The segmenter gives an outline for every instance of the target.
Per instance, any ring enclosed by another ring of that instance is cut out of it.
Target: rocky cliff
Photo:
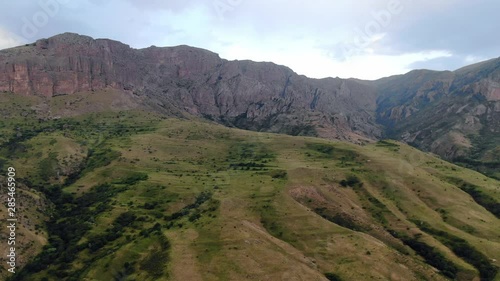
[[[497,176],[500,165],[500,112],[500,59],[494,59],[453,71],[446,71],[440,72],[425,70],[416,70],[404,75],[390,77],[373,82],[378,94],[377,118],[379,123],[384,125],[386,136],[407,142],[424,150],[433,152],[447,159],[457,161]]]
[[[0,51],[0,91],[28,95],[51,97],[91,91],[103,96],[108,88],[125,93],[124,97],[137,96],[141,104],[161,113],[185,112],[230,126],[246,129],[300,135],[311,135],[360,143],[388,137],[404,141],[427,151],[431,151],[448,159],[497,168],[500,155],[500,58],[473,65],[454,71],[415,70],[405,74],[372,81],[334,78],[312,79],[296,74],[289,68],[266,62],[228,61],[209,51],[187,46],[135,49],[119,42],[66,33],[28,45]]]
[[[89,37],[66,33],[28,45],[16,48],[0,51],[0,91],[11,92],[26,95],[38,95],[48,97],[71,94],[83,91],[96,91],[109,87],[149,97],[149,102],[160,108],[173,105],[182,110],[229,125],[247,129],[286,133],[297,135],[316,135],[356,142],[375,139],[381,135],[381,129],[375,122],[375,93],[372,88],[354,81],[330,78],[318,80],[298,75],[288,68],[270,63],[259,63],[248,61],[229,61],[222,59],[216,54],[205,50],[184,46],[165,48],[152,47],[138,50],[116,41],[101,39],[95,40]]]

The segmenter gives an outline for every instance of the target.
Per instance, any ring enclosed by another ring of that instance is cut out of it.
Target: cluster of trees
[[[340,185],[344,187],[361,187],[363,184],[361,180],[355,175],[351,175],[353,174],[346,176],[346,179],[340,181]]]
[[[169,221],[169,225],[173,225],[173,221],[177,220],[189,214],[190,214],[191,210],[196,209],[206,202],[212,198],[212,193],[209,191],[205,191],[203,192],[202,192],[196,197],[195,202],[186,206],[179,211],[174,213],[171,215],[165,217],[166,220]],[[193,218],[195,219],[191,219],[192,222],[198,218]]]
[[[91,252],[95,252],[97,251],[107,244],[116,240],[123,235],[123,229],[132,225],[133,222],[137,219],[136,215],[129,211],[121,214],[115,220],[112,227],[106,230],[104,234],[97,235],[89,239],[88,247]]]
[[[249,169],[256,170],[261,170],[269,166],[260,163],[250,162],[247,163],[241,162],[238,163],[230,164],[229,168],[231,169],[238,170],[236,169],[245,170],[251,170]]]
[[[416,238],[410,237],[402,233],[398,233],[394,231],[391,231],[391,234],[395,237],[400,239],[404,244],[408,246],[412,249],[419,255],[424,258],[427,263],[432,266],[439,270],[445,276],[454,279],[459,271],[459,269],[454,263],[450,261],[441,253],[433,247],[428,245],[422,241],[420,241],[418,235]]]
[[[92,221],[100,214],[105,211],[110,209],[109,205],[112,197],[122,190],[113,187],[109,184],[103,184],[94,187],[79,198],[75,198],[69,194],[62,192],[61,187],[55,186],[47,190],[47,195],[51,201],[55,204],[55,211],[52,218],[47,224],[47,228],[49,235],[48,243],[40,254],[20,272],[12,277],[11,281],[18,280],[26,280],[27,276],[44,270],[50,266],[54,267],[51,271],[55,276],[61,279],[69,277],[70,275],[69,269],[72,262],[76,257],[79,252],[87,248],[88,245],[78,244],[81,238],[90,230]]]

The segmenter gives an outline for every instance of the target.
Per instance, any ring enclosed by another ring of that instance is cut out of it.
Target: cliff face
[[[205,50],[184,46],[165,48],[152,47],[138,50],[112,40],[98,39],[67,33],[47,39],[38,40],[36,44],[0,51],[0,91],[29,95],[39,95],[49,97],[85,91],[96,91],[109,87],[148,97],[149,103],[160,109],[169,105],[196,115],[241,128],[301,135],[316,135],[356,142],[378,138],[382,132],[375,123],[375,93],[372,88],[353,81],[332,78],[317,80],[298,75],[288,68],[270,63],[257,63],[249,61],[225,61],[216,54]]]
[[[447,159],[457,161],[499,177],[500,160],[500,58],[488,61],[466,67],[453,72],[447,71],[442,72],[423,70],[413,71],[408,74],[382,79],[373,83],[379,95],[377,113],[378,122],[385,125],[387,136],[413,144],[423,150],[431,151]]]
[[[88,37],[65,34],[47,39],[38,40],[34,45],[15,48],[0,52],[0,90],[29,95],[33,94],[47,96],[53,96],[78,92],[101,89],[108,86],[115,87],[121,87],[125,84],[135,82],[134,66],[131,60],[117,59],[121,57],[134,55],[127,46],[111,40],[94,40]]]
[[[106,88],[125,93],[124,97],[139,96],[138,102],[153,110],[168,114],[174,112],[186,112],[230,126],[253,130],[300,135],[313,135],[358,143],[375,140],[385,136],[410,143],[424,150],[431,151],[449,159],[466,159],[466,162],[486,161],[488,167],[498,167],[500,135],[500,59],[492,60],[453,71],[416,70],[406,74],[370,81],[337,78],[313,79],[298,75],[288,68],[271,63],[260,63],[249,61],[228,61],[220,58],[217,54],[201,49],[184,46],[161,48],[134,49],[122,43],[105,39],[98,39],[67,33],[47,39],[38,40],[35,44],[0,51],[0,91],[49,97],[92,91],[103,95]]]

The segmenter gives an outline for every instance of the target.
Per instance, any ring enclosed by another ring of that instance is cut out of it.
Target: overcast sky
[[[208,49],[227,59],[249,59],[257,61],[269,61],[288,66],[298,73],[316,78],[331,77],[374,79],[395,74],[400,74],[416,68],[425,68],[439,70],[453,70],[468,64],[500,56],[500,22],[498,14],[500,10],[500,1],[495,0],[316,0],[91,0],[8,0],[0,3],[0,49],[27,43],[65,32],[73,32],[99,38],[109,38],[121,41],[135,48],[144,48],[152,45],[161,46],[188,45]]]

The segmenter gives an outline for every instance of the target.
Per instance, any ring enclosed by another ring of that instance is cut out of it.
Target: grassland
[[[449,163],[400,143],[386,141],[362,146],[313,138],[260,133],[228,128],[195,118],[168,118],[131,106],[93,110],[78,109],[78,103],[67,103],[75,97],[58,97],[48,101],[1,95],[3,112],[8,117],[3,121],[0,157],[4,167],[13,166],[17,168],[27,206],[18,211],[26,217],[20,231],[24,238],[20,247],[31,250],[22,261],[24,269],[12,277],[4,270],[0,273],[11,280],[449,280],[499,280],[500,222],[495,207],[500,201],[500,182],[473,171]],[[69,106],[80,114],[39,120],[36,111],[22,114],[6,104],[14,102],[27,105],[50,103],[60,113]],[[96,96],[90,94],[79,97],[87,102],[95,102]],[[456,242],[467,247],[467,253],[456,247]]]

